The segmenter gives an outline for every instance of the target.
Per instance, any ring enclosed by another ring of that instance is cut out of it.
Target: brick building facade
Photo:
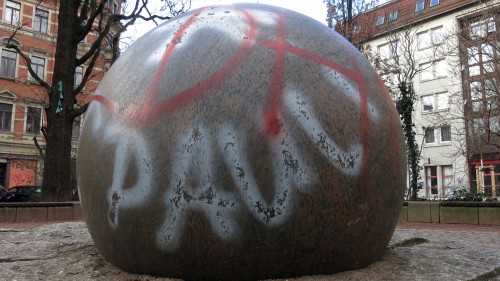
[[[55,44],[57,39],[58,13],[58,1],[54,0],[45,1],[27,0],[0,0],[0,152],[0,185],[8,188],[19,185],[41,185],[42,157],[35,143],[35,137],[41,151],[45,146],[43,128],[46,124],[44,110],[48,101],[46,90],[35,81],[29,73],[25,60],[12,49],[5,48],[9,39],[15,33],[10,42],[17,45],[30,58],[33,70],[44,80],[51,84],[54,65]],[[81,103],[86,103],[89,94],[94,91],[109,63],[108,56],[104,55],[99,60],[94,69],[92,78],[88,80],[80,96]],[[81,55],[89,48],[91,43],[97,38],[95,34],[90,33],[79,45]],[[75,81],[81,81],[87,66],[83,65],[76,68]],[[106,8],[116,12],[121,2],[110,0]],[[76,120],[74,127],[75,150],[79,131],[80,118]]]
[[[417,142],[421,148],[421,188],[419,196],[429,198],[446,198],[452,195],[453,190],[466,188],[474,192],[479,191],[491,196],[495,178],[500,182],[500,142],[481,146],[481,150],[477,149],[478,138],[500,137],[499,112],[497,108],[500,62],[498,58],[500,54],[499,34],[500,30],[499,2],[490,0],[483,1],[473,0],[392,0],[378,6],[360,15],[358,30],[368,30],[371,34],[363,36],[363,46],[369,45],[379,60],[393,60],[396,56],[405,59],[397,35],[409,30],[411,53],[417,75],[410,81],[417,96],[413,117],[417,136]],[[488,159],[487,165],[498,165],[494,173],[488,170],[478,188],[476,167],[481,165],[481,159]],[[390,74],[385,73],[387,80],[391,80]]]

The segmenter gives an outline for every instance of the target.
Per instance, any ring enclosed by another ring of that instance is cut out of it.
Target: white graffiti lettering
[[[213,164],[211,161],[213,157],[212,145],[204,128],[200,128],[195,128],[188,134],[182,137],[178,143],[177,152],[172,165],[172,175],[169,187],[164,198],[164,202],[167,208],[166,217],[163,225],[157,235],[157,243],[162,247],[166,249],[175,249],[178,245],[180,238],[180,231],[184,221],[183,217],[187,208],[204,212],[208,218],[213,230],[221,239],[227,239],[231,237],[235,231],[234,223],[231,215],[239,210],[239,207],[235,196],[217,187],[214,181]],[[195,171],[191,174],[197,176],[195,180],[194,186],[190,186],[188,180],[188,174],[191,175],[190,171]]]
[[[92,114],[92,131],[95,137],[101,137],[104,143],[109,144],[116,144],[112,185],[108,188],[107,197],[110,206],[108,214],[108,221],[113,228],[116,228],[119,222],[119,212],[120,208],[134,208],[141,205],[148,200],[150,200],[153,193],[153,178],[151,153],[148,148],[147,143],[143,136],[137,131],[128,128],[104,116],[105,107],[98,103],[91,103],[89,110]],[[137,172],[137,180],[133,186],[127,186],[125,179],[130,166],[136,164]]]
[[[193,210],[204,214],[216,235],[225,241],[231,239],[238,231],[237,213],[248,210],[256,220],[270,227],[282,224],[293,214],[294,200],[297,192],[307,192],[309,187],[314,180],[308,164],[304,160],[298,147],[293,139],[288,121],[284,118],[279,118],[283,122],[279,135],[268,140],[268,146],[271,160],[269,168],[273,174],[274,193],[271,199],[266,199],[261,190],[268,187],[259,186],[244,148],[246,144],[235,127],[224,125],[212,135],[200,124],[191,129],[178,139],[172,160],[171,175],[163,199],[166,209],[165,219],[156,236],[157,246],[170,251],[178,248],[185,222],[186,211]],[[136,208],[149,202],[159,184],[153,182],[152,158],[145,139],[139,132],[104,118],[102,112],[105,108],[98,108],[93,117],[93,132],[95,136],[101,136],[106,144],[116,144],[113,184],[108,188],[107,196],[109,207],[108,221],[113,228],[118,227],[120,209]],[[284,107],[328,161],[342,172],[349,176],[355,176],[360,173],[363,148],[359,142],[352,142],[345,151],[328,135],[315,115],[311,103],[300,89],[286,88],[284,98]],[[216,153],[222,153],[223,164],[229,172],[237,192],[230,192],[217,184],[213,161]],[[134,162],[137,167],[137,180],[133,186],[125,188],[127,171]],[[155,172],[166,167],[156,167]],[[96,102],[91,106],[99,106]]]

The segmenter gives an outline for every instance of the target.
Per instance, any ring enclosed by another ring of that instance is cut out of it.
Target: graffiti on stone
[[[285,223],[293,213],[295,199],[300,192],[307,193],[315,181],[312,171],[292,132],[292,125],[300,130],[331,165],[347,176],[357,177],[365,172],[368,152],[365,148],[369,134],[369,125],[380,120],[381,111],[367,100],[365,86],[358,71],[345,68],[313,53],[287,42],[284,18],[280,14],[267,20],[266,24],[274,24],[276,28],[276,38],[271,40],[259,40],[256,20],[250,11],[238,10],[243,16],[248,27],[243,41],[233,57],[210,77],[191,88],[165,100],[158,100],[155,96],[160,86],[160,80],[179,41],[190,37],[186,35],[203,10],[186,19],[168,42],[147,90],[143,104],[136,104],[124,109],[118,108],[118,103],[110,100],[101,95],[96,95],[88,111],[93,113],[91,120],[92,135],[115,149],[114,166],[111,185],[107,189],[107,201],[109,205],[108,222],[113,229],[120,225],[121,210],[137,208],[148,204],[160,190],[165,210],[165,218],[156,235],[157,246],[168,251],[178,249],[187,210],[194,210],[203,214],[214,232],[221,240],[230,240],[238,231],[239,225],[234,215],[244,210],[249,212],[255,220],[271,228]],[[174,111],[179,110],[196,101],[211,89],[218,87],[256,46],[273,50],[276,57],[265,104],[253,122],[261,124],[261,130],[267,137],[267,148],[271,156],[269,166],[273,179],[273,194],[270,198],[263,195],[245,148],[246,141],[238,129],[230,120],[214,129],[203,123],[190,124],[176,137],[170,167],[158,166],[154,160],[151,145],[141,131],[146,127],[165,119]],[[285,60],[287,56],[298,56],[319,65],[326,80],[341,89],[341,98],[347,99],[358,106],[357,110],[361,112],[362,134],[347,145],[339,145],[323,126],[306,89],[285,84]],[[234,185],[231,191],[221,187],[216,180],[214,164],[214,158],[221,159],[227,169]],[[125,189],[126,174],[132,164],[138,172],[137,181]],[[169,182],[158,186],[154,179],[160,173],[169,174]],[[112,117],[119,111],[126,112],[127,120],[118,120]],[[188,171],[194,171],[195,179],[188,178]]]

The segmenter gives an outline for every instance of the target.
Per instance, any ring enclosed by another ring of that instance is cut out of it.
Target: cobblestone
[[[286,279],[291,281],[370,280],[493,280],[500,281],[500,227],[486,227],[462,225],[418,224],[405,223],[398,226],[383,258],[379,261],[363,269],[344,272],[326,276],[307,276]],[[0,223],[0,280],[113,280],[175,280],[126,273],[108,263],[98,253],[83,221],[49,224],[8,224]]]

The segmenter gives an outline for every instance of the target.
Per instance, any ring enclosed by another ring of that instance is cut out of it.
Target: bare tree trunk
[[[64,117],[53,116],[51,121],[47,124],[49,125],[47,132],[47,142],[45,156],[44,175],[43,179],[42,198],[43,201],[54,201],[52,202],[67,201],[69,198],[70,194],[75,187],[71,185],[71,151],[72,129],[72,122],[68,122]]]
[[[56,46],[54,72],[51,92],[49,92],[50,103],[49,107],[45,110],[47,117],[47,125],[46,148],[42,189],[42,201],[65,201],[69,199],[69,194],[74,188],[71,184],[71,154],[72,124],[75,117],[72,113],[75,96],[72,94],[74,87],[74,70],[76,66],[76,62],[78,41],[78,35],[74,33],[78,26],[77,11],[79,7],[79,1],[60,1],[58,33],[58,38],[64,38],[67,40],[58,40]],[[61,93],[64,98],[61,112],[57,111],[58,104]]]
[[[418,145],[416,141],[416,134],[414,129],[413,116],[415,94],[412,86],[404,82],[399,85],[399,89],[401,96],[398,107],[401,118],[406,141],[406,148],[408,157],[409,179],[410,179],[409,194],[410,200],[417,200],[419,167],[419,161],[420,155]]]

